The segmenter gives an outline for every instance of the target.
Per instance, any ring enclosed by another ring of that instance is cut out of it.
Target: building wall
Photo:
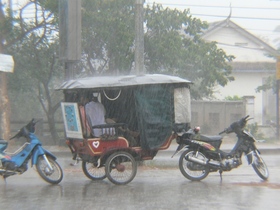
[[[275,105],[276,103],[275,96],[272,91],[266,92],[261,92],[257,93],[256,90],[257,87],[263,85],[265,78],[271,75],[271,73],[267,73],[259,72],[261,73],[251,72],[247,72],[244,71],[240,72],[235,72],[232,74],[235,78],[235,81],[230,82],[224,87],[219,86],[216,90],[214,97],[221,100],[228,96],[232,96],[236,95],[240,97],[249,96],[254,96],[255,100],[254,107],[254,121],[261,125],[265,124],[267,120],[273,116],[276,116],[276,112]]]
[[[213,41],[217,42],[217,46],[225,51],[227,55],[232,55],[236,57],[232,62],[233,68],[235,63],[251,64],[255,64],[254,68],[249,70],[245,68],[234,69],[232,74],[235,78],[235,81],[229,83],[224,87],[218,86],[214,95],[217,99],[222,100],[226,97],[236,95],[241,97],[246,96],[255,96],[254,111],[254,121],[261,125],[265,125],[269,120],[273,120],[276,115],[276,98],[272,91],[256,93],[256,88],[264,84],[265,78],[276,73],[270,73],[273,69],[273,65],[269,67],[260,65],[262,63],[268,63],[273,64],[275,63],[275,59],[269,56],[261,42],[259,42],[257,37],[247,35],[241,27],[240,27],[230,22],[226,25],[220,26],[214,30],[204,34],[203,38],[207,41]]]
[[[262,46],[260,46],[240,33],[239,32],[238,30],[234,30],[233,28],[229,27],[225,28],[224,26],[214,33],[208,34],[203,36],[204,40],[209,41],[215,41],[217,42],[217,46],[222,49],[229,55],[234,55],[235,57],[234,62],[274,62],[276,61],[272,58],[267,56],[267,53],[263,50]]]

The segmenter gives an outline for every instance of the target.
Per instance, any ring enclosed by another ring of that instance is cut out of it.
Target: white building
[[[210,24],[209,28],[202,37],[207,41],[213,41],[217,42],[217,46],[225,51],[228,55],[232,55],[236,57],[231,64],[233,68],[232,74],[236,80],[223,87],[219,86],[214,96],[218,99],[223,99],[227,96],[234,96],[236,95],[240,97],[249,96],[254,99],[251,102],[254,108],[248,114],[253,115],[254,119],[258,124],[263,125],[269,120],[276,120],[276,97],[271,90],[269,91],[256,93],[256,87],[263,85],[266,79],[267,78],[272,75],[276,75],[276,59],[272,57],[277,55],[277,51],[273,48],[258,38],[242,28],[230,20],[230,16],[226,20],[217,22]]]

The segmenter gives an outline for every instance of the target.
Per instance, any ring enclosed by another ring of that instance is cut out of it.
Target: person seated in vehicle
[[[98,97],[99,93],[93,93],[93,96],[92,101],[91,101],[85,105],[85,109],[86,115],[89,121],[89,124],[92,126],[106,124],[105,118],[106,112],[105,108],[102,103],[101,104],[98,100]],[[92,130],[93,136],[98,137],[105,134],[112,135],[116,134],[114,128],[95,128],[93,129]]]

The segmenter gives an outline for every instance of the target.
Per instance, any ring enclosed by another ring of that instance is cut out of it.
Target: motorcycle
[[[28,163],[31,159],[31,167],[35,165],[38,173],[45,181],[51,184],[56,184],[60,183],[63,178],[63,172],[60,166],[56,161],[56,157],[50,152],[42,147],[42,144],[35,134],[35,126],[38,121],[32,119],[28,124],[20,129],[17,134],[9,139],[11,140],[15,138],[25,137],[26,141],[18,150],[13,153],[4,152],[8,146],[8,141],[1,139],[0,142],[0,175],[4,178],[5,182],[7,177],[17,174],[23,174],[28,168]]]
[[[218,136],[211,136],[203,135],[199,133],[200,128],[198,127],[191,129],[177,136],[176,140],[179,145],[174,155],[182,151],[183,151],[179,159],[179,167],[182,174],[188,179],[194,181],[199,181],[207,177],[209,173],[219,171],[221,179],[223,171],[230,171],[234,168],[236,168],[242,164],[242,160],[241,160],[243,153],[246,155],[248,164],[252,166],[254,170],[261,179],[266,180],[268,179],[269,175],[268,169],[260,153],[255,144],[256,140],[251,133],[244,130],[245,125],[249,119],[249,115],[248,115],[233,123],[227,128],[224,131],[220,132]],[[225,152],[220,149],[222,138],[221,134],[225,133],[228,134],[234,132],[237,136],[238,140],[233,148],[230,152]]]

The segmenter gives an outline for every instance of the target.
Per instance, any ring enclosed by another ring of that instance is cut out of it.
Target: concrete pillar
[[[246,115],[250,115],[251,118],[254,118],[255,116],[255,96],[243,96],[243,99],[245,107],[245,112],[244,115],[245,113],[244,117]],[[254,120],[251,121],[254,122]]]

